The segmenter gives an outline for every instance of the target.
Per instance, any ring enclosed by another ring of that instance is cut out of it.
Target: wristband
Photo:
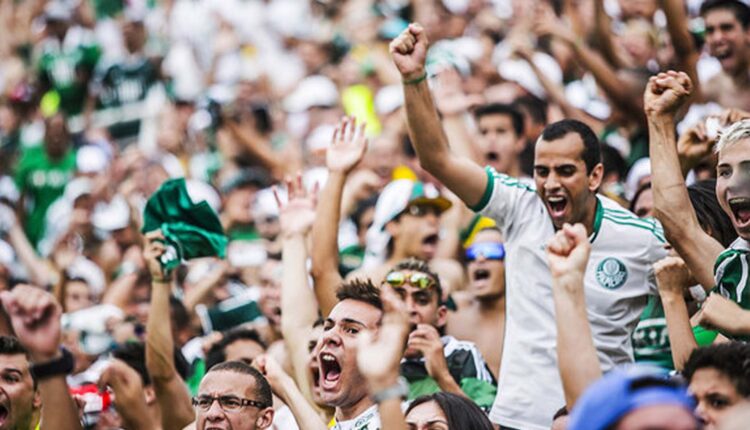
[[[371,395],[372,400],[377,404],[381,403],[387,400],[394,398],[399,398],[404,401],[408,396],[409,392],[409,387],[407,382],[405,378],[399,377],[396,383]]]
[[[67,375],[73,371],[75,363],[72,353],[62,346],[60,350],[63,356],[44,363],[33,364],[30,368],[31,373],[37,381],[44,380],[53,377],[63,375]]]
[[[427,72],[423,72],[425,73],[420,77],[409,80],[402,80],[403,85],[414,85],[419,83],[423,81],[427,78]]]

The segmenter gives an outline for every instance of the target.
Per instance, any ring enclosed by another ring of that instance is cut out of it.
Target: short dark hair
[[[272,396],[272,391],[270,385],[264,376],[255,368],[241,361],[228,361],[216,365],[210,369],[207,373],[217,372],[222,371],[248,375],[252,376],[255,380],[254,394],[258,397],[255,400],[261,403],[263,408],[271,407],[273,403]]]
[[[206,369],[210,369],[214,366],[226,361],[226,348],[233,343],[240,340],[247,340],[255,342],[261,346],[264,350],[267,349],[267,345],[262,339],[257,330],[243,327],[232,329],[225,333],[222,339],[211,347],[206,355]]]
[[[182,301],[174,296],[170,296],[169,302],[170,308],[170,314],[171,320],[175,329],[180,329],[189,328],[191,323],[190,315]]]
[[[33,381],[34,389],[38,388],[36,378],[31,368],[31,359],[29,351],[25,348],[17,338],[13,336],[0,335],[0,355],[24,355],[29,364],[29,370]]]
[[[746,398],[750,397],[750,344],[746,344],[741,342],[726,342],[694,349],[684,366],[683,375],[690,383],[696,371],[707,368],[714,369],[729,378],[740,395]]]
[[[591,173],[597,164],[601,163],[601,145],[597,137],[589,126],[582,122],[574,119],[565,119],[549,125],[544,129],[540,138],[545,141],[550,142],[560,139],[571,133],[576,133],[581,139],[584,147],[581,156],[586,166],[587,175]]]
[[[515,99],[512,105],[518,111],[523,114],[526,113],[536,124],[546,124],[548,119],[547,116],[547,104],[544,100],[532,95],[527,95]]]
[[[474,116],[478,123],[482,116],[495,115],[500,115],[509,116],[512,122],[513,128],[517,137],[523,136],[524,132],[524,121],[522,113],[513,105],[497,103],[491,103],[480,106],[474,110]]]
[[[364,302],[369,304],[381,310],[384,308],[380,296],[380,289],[374,285],[370,279],[363,279],[355,278],[341,284],[336,294],[337,300],[342,301],[348,299]]]
[[[743,28],[747,28],[750,23],[750,7],[742,1],[734,0],[707,0],[702,3],[700,9],[700,15],[705,18],[706,14],[712,11],[724,9],[725,10],[729,10],[741,24]]]
[[[405,416],[418,405],[432,401],[436,402],[445,414],[449,429],[493,430],[494,426],[487,417],[487,416],[475,403],[467,398],[450,393],[444,392],[438,392],[433,394],[417,397],[406,409]]]
[[[405,260],[400,261],[389,270],[388,274],[398,271],[405,270],[423,273],[431,277],[435,282],[435,290],[437,294],[438,304],[442,303],[442,295],[443,291],[439,276],[431,270],[427,262],[416,258],[410,258]]]
[[[141,378],[144,386],[152,385],[152,381],[146,365],[145,352],[145,344],[142,342],[127,342],[117,346],[112,352],[112,356],[117,359],[121,360],[137,372]],[[186,359],[182,354],[179,349],[174,348],[174,357],[175,367],[177,372],[184,381],[190,375],[190,369]]]

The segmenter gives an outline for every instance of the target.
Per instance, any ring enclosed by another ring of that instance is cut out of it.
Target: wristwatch
[[[409,392],[409,387],[407,382],[405,378],[399,377],[396,383],[371,395],[372,400],[376,403],[380,403],[387,400],[397,397],[404,401],[408,396]]]
[[[43,363],[33,364],[30,369],[31,373],[37,381],[60,375],[67,375],[73,371],[75,363],[72,353],[62,346],[61,349],[62,356],[56,359]]]

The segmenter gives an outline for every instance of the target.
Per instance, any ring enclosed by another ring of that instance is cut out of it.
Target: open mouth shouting
[[[556,226],[557,226],[563,222],[568,211],[569,203],[568,199],[564,196],[560,195],[553,195],[551,196],[547,196],[546,201],[547,207],[551,217]]]
[[[7,404],[7,400],[1,403],[0,404],[0,429],[2,429],[6,428],[6,423],[8,419],[9,415],[9,405]]]
[[[436,233],[432,233],[427,235],[422,239],[421,243],[422,247],[422,251],[424,252],[426,258],[428,259],[433,257],[437,251],[437,247],[439,240],[439,235]]]
[[[750,227],[750,198],[744,197],[737,197],[729,199],[728,203],[732,213],[734,223],[737,229],[745,229]]]
[[[341,372],[341,366],[337,357],[329,352],[324,351],[319,354],[319,379],[320,387],[325,391],[334,391],[340,386]]]

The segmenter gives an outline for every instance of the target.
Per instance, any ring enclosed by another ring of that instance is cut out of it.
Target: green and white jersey
[[[329,427],[332,430],[381,430],[381,421],[378,412],[377,405],[373,405],[354,419],[339,422],[334,419]]]
[[[93,35],[89,32],[78,28],[70,28],[62,44],[54,38],[48,38],[41,42],[37,66],[40,80],[59,95],[59,108],[68,115],[76,115],[82,112],[87,94],[88,79],[93,71],[101,55],[101,49],[95,42]]]
[[[146,98],[148,92],[158,79],[158,71],[152,62],[145,56],[133,56],[123,60],[102,65],[97,71],[91,90],[97,97],[97,110],[108,110],[116,122],[109,125],[109,133],[116,139],[123,139],[132,138],[138,135],[140,128],[140,115],[144,112],[141,104]]]
[[[555,412],[565,404],[556,353],[556,332],[551,275],[547,264],[546,245],[556,232],[545,205],[532,186],[487,168],[488,184],[481,201],[472,209],[496,221],[505,238],[506,302],[506,330],[497,395],[490,416],[492,421],[508,427],[536,430],[549,429]],[[657,291],[651,265],[665,256],[663,231],[657,221],[640,219],[608,198],[597,195],[598,200],[593,232],[590,238],[592,249],[585,277],[585,291],[588,313],[595,344],[604,372],[616,365],[634,361],[631,337],[649,296]]]
[[[496,394],[496,382],[481,353],[473,342],[458,340],[451,336],[442,336],[441,340],[444,346],[444,351],[447,367],[456,384],[460,386],[462,391],[482,409],[488,411],[492,405]],[[400,373],[407,381],[409,385],[408,401],[412,401],[420,396],[440,392],[441,390],[436,380],[430,376],[427,370],[424,358],[416,359],[402,359],[400,366]]]
[[[737,238],[731,245],[718,256],[714,268],[715,281],[716,283],[715,291],[730,300],[734,301],[745,310],[750,311],[750,271],[749,267],[750,245],[747,241],[741,238]],[[750,340],[750,335],[746,335],[739,338],[743,340]],[[721,333],[729,338],[738,338],[727,333]]]

